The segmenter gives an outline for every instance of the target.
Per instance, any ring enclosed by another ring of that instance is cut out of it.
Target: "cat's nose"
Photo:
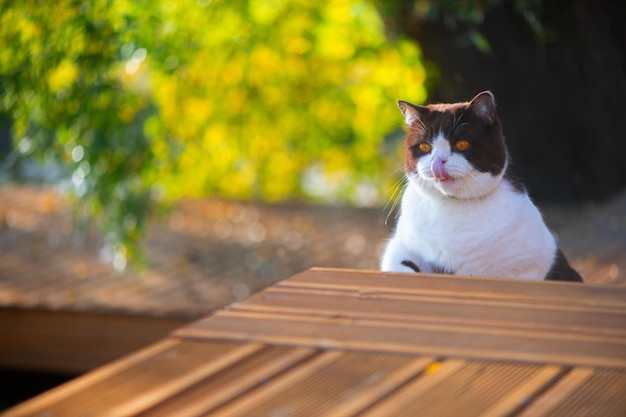
[[[447,157],[439,155],[435,155],[431,163],[431,167],[433,163],[434,164],[440,165],[438,164],[444,165],[447,161]]]

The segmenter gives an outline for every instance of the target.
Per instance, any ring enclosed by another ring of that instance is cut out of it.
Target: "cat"
[[[500,121],[497,114],[494,95],[488,90],[478,94],[469,102],[420,106],[403,101],[397,101],[409,130],[404,143],[404,167],[408,181],[401,200],[400,213],[394,234],[386,245],[381,262],[381,271],[440,273],[473,276],[505,277],[532,280],[554,280],[583,282],[582,278],[569,264],[546,225],[537,207],[532,203],[524,186],[512,171]]]

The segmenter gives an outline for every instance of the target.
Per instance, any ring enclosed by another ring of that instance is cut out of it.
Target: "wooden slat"
[[[433,298],[397,298],[385,296],[373,297],[363,297],[357,294],[311,292],[302,290],[296,292],[276,290],[266,291],[232,307],[229,311],[281,313],[285,315],[304,315],[334,317],[341,317],[345,319],[373,319],[390,321],[427,322],[513,329],[529,329],[548,332],[553,334],[560,333],[560,337],[579,337],[583,335],[591,337],[613,337],[626,338],[626,309],[609,309],[588,307],[577,309],[570,306],[553,306],[546,303],[540,304],[527,304],[516,302],[503,303],[497,300],[458,300],[453,304],[445,300]],[[494,318],[493,311],[498,308],[498,315]]]
[[[248,394],[208,415],[218,417],[244,416],[248,417],[278,415],[309,416],[336,416],[349,415],[373,403],[411,377],[420,372],[434,359],[430,358],[415,358],[405,355],[394,355],[371,353],[348,352],[337,350],[326,352],[262,386]]]
[[[417,357],[407,363],[397,370],[389,374],[373,385],[364,389],[355,396],[350,396],[343,401],[324,413],[325,417],[345,417],[354,416],[371,406],[397,389],[426,369],[428,364],[432,366],[434,360],[430,357]]]
[[[562,400],[552,408],[545,415],[552,417],[569,417],[577,415],[584,416],[626,416],[626,371],[613,369],[595,369],[592,374],[584,378],[580,378],[580,383],[563,396]],[[546,392],[545,396],[551,395],[551,392]]]
[[[572,370],[555,384],[551,389],[547,391],[539,398],[528,406],[518,417],[547,417],[551,415],[552,410],[568,398],[574,390],[578,388],[586,380],[593,374],[593,368],[581,367]]]
[[[519,410],[523,409],[527,404],[545,388],[556,382],[564,373],[564,368],[556,366],[544,366],[538,372],[521,384],[517,386],[503,397],[496,402],[487,410],[481,413],[481,417],[493,417],[508,416]]]
[[[444,324],[398,323],[370,320],[354,320],[330,317],[298,316],[286,317],[279,313],[259,313],[249,314],[232,311],[227,314],[219,314],[185,327],[175,332],[176,336],[204,339],[220,339],[243,342],[255,342],[326,348],[337,348],[431,355],[460,356],[488,359],[492,358],[539,362],[549,362],[572,365],[605,366],[626,367],[626,340],[605,338],[592,340],[587,338],[565,339],[549,333],[461,326]]]
[[[452,305],[480,305],[498,308],[509,308],[514,307],[531,309],[535,307],[557,311],[569,312],[623,313],[625,306],[608,303],[582,303],[576,300],[556,300],[543,297],[510,297],[505,294],[479,294],[469,291],[457,293],[445,291],[430,292],[418,291],[407,291],[403,289],[397,289],[391,286],[385,290],[370,290],[363,288],[341,289],[302,285],[293,286],[285,284],[267,288],[261,294],[294,294],[345,297],[357,298],[365,300],[379,300],[420,302],[425,301],[433,303]],[[543,286],[543,282],[534,284]]]
[[[44,410],[48,410],[60,402],[72,397],[89,388],[104,381],[108,378],[118,373],[127,368],[132,367],[148,359],[162,354],[180,345],[180,341],[172,339],[166,339],[145,348],[131,355],[118,360],[104,367],[101,367],[77,379],[71,381],[32,399],[28,401],[24,402],[4,413],[2,417],[18,417],[36,415]]]
[[[316,351],[312,349],[302,348],[279,348],[269,347],[263,349],[199,383],[179,394],[138,415],[142,417],[155,417],[160,416],[167,417],[175,415],[194,416],[200,416],[244,394],[255,387],[268,382],[277,375],[311,357]]]
[[[621,307],[626,306],[626,287],[558,282],[552,281],[531,281],[496,278],[444,276],[433,274],[404,274],[344,269],[312,268],[279,283],[280,287],[298,287],[353,290],[361,291],[362,294],[375,294],[388,292],[405,294],[454,295],[465,297],[470,293],[472,297],[525,300],[531,299],[549,301],[554,304],[559,303],[594,306],[600,304],[606,307],[616,306]]]
[[[443,364],[439,363],[427,372],[421,378],[417,378],[392,395],[387,397],[384,401],[379,402],[364,413],[361,417],[375,417],[389,415],[393,416],[400,409],[406,405],[411,399],[421,395],[433,387],[441,383],[451,376],[458,372],[462,367],[466,365],[466,362],[462,360],[448,360]]]
[[[378,417],[445,416],[483,417],[511,415],[523,402],[525,395],[533,395],[560,373],[562,369],[553,366],[523,365],[507,363],[482,362],[452,360],[444,362],[440,368],[416,379],[380,402],[370,409],[361,417]]]
[[[198,343],[171,339],[101,368],[20,405],[10,410],[3,417],[33,416],[45,411],[48,415],[65,416],[129,416],[145,410],[184,390],[212,374],[218,372],[262,348],[260,345],[248,344],[241,345],[225,343]]]
[[[559,363],[557,364],[626,367],[626,305],[614,298],[615,290],[597,286],[583,286],[574,284],[552,283],[424,275],[392,274],[338,270],[314,269],[292,277],[280,284],[214,315],[176,331],[177,336],[206,339],[221,338],[229,340],[330,348],[341,348],[430,355],[437,354],[489,359],[494,358]],[[590,289],[590,298],[582,297],[580,291]]]
[[[222,355],[218,358],[211,358],[212,360],[203,359],[196,362],[186,370],[184,366],[180,367],[183,372],[178,372],[167,379],[160,384],[155,383],[145,392],[135,393],[124,401],[115,404],[112,408],[101,414],[103,417],[119,417],[132,416],[151,407],[192,386],[200,381],[232,364],[261,349],[259,345],[247,344],[238,347]],[[176,361],[182,365],[181,361]],[[190,356],[194,356],[193,352]]]

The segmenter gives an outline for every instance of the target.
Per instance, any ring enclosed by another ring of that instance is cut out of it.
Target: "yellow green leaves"
[[[185,196],[216,196],[232,198],[256,198],[275,201],[292,197],[344,203],[375,204],[385,200],[392,173],[400,164],[396,153],[383,146],[383,139],[402,125],[394,102],[401,97],[416,102],[425,100],[424,75],[418,46],[405,40],[389,42],[374,4],[357,0],[210,0],[112,0],[36,2],[27,0],[0,5],[0,78],[2,110],[12,115],[16,145],[28,138],[29,149],[56,155],[73,172],[88,210],[106,221],[115,238],[134,237],[150,204],[151,189],[170,200]]]
[[[355,202],[355,187],[364,180],[384,176],[385,155],[381,153],[381,139],[399,126],[396,110],[391,104],[397,97],[409,97],[418,102],[425,98],[423,83],[424,75],[417,46],[405,41],[387,43],[379,16],[372,4],[360,1],[329,1],[219,2],[194,11],[202,17],[203,25],[186,27],[185,32],[196,48],[192,51],[178,50],[179,63],[174,71],[157,74],[155,68],[151,70],[153,93],[168,131],[183,145],[177,179],[171,180],[195,195],[210,192],[236,197],[258,197],[272,200],[311,196],[303,187],[304,177],[312,171],[327,177],[327,182],[341,174],[343,202]],[[189,170],[195,171],[194,188],[184,177]],[[183,6],[179,3],[178,10],[194,9],[193,4]],[[200,160],[211,167],[193,168]],[[177,197],[180,190],[168,188]],[[323,192],[312,197],[324,199]],[[202,145],[194,143],[202,138]]]

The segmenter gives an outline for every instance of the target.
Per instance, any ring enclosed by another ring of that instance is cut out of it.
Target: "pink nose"
[[[437,156],[431,161],[431,171],[434,177],[438,180],[443,180],[449,178],[448,174],[444,165],[446,161]]]

